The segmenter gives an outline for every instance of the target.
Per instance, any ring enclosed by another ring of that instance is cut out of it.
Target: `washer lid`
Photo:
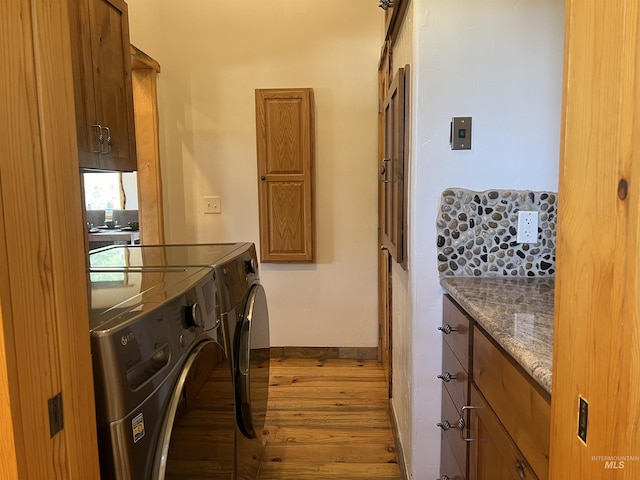
[[[226,261],[242,250],[250,247],[252,243],[220,243],[218,244],[186,244],[164,245],[115,245],[96,250],[89,253],[89,269],[136,269],[155,270],[170,267],[215,266]]]

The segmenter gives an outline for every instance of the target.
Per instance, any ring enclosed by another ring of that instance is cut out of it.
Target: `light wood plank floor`
[[[340,359],[321,360],[305,359],[273,359],[271,363],[271,379],[269,406],[266,420],[267,442],[260,470],[259,480],[386,479],[401,479],[388,411],[387,391],[382,366],[374,360],[363,361]]]

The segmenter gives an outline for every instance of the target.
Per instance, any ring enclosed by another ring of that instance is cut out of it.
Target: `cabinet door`
[[[390,86],[384,104],[383,112],[384,120],[384,157],[381,162],[380,171],[382,186],[381,190],[382,198],[382,210],[380,219],[384,245],[389,251],[392,257],[406,269],[406,255],[405,222],[406,218],[404,184],[404,166],[405,108],[405,69],[399,68]]]
[[[78,153],[79,164],[81,168],[100,169],[100,162],[98,138],[99,132],[97,128],[92,126],[98,123],[96,114],[93,81],[93,68],[91,52],[89,10],[89,2],[85,0],[69,0],[69,14],[71,49],[75,104]]]
[[[99,155],[101,169],[128,171],[136,170],[135,139],[133,107],[133,94],[131,76],[130,47],[128,23],[128,11],[126,3],[121,0],[90,0],[89,7],[92,67],[96,118],[95,124],[103,125],[104,144],[101,146],[104,153]]]
[[[481,480],[494,479],[507,480],[538,479],[535,475],[501,424],[498,419],[474,384],[471,385],[471,404],[475,407],[471,412],[470,426],[471,434],[469,467],[469,480]]]
[[[260,250],[262,262],[292,262],[301,263],[314,261],[313,174],[314,143],[313,110],[313,90],[304,89],[290,89],[256,90],[256,124],[259,189]]]
[[[136,170],[135,138],[133,110],[133,96],[130,60],[127,5],[121,0],[70,0],[69,5],[70,29],[79,164],[80,168],[128,171]],[[102,134],[103,143],[98,142]]]

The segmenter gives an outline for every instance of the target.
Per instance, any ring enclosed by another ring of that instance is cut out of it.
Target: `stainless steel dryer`
[[[258,265],[254,244],[248,244],[230,259],[215,267],[223,323],[229,325],[234,370],[237,424],[236,445],[236,472],[238,479],[256,479],[259,467],[266,440],[264,430],[268,398],[270,353],[269,318],[265,291],[259,280]]]
[[[101,473],[103,479],[133,480],[174,478],[181,479],[207,478],[228,480],[232,478],[234,465],[235,405],[230,359],[226,352],[227,343],[215,305],[215,273],[209,268],[175,268],[163,271],[95,269],[89,273],[91,288],[91,338],[94,373]],[[203,425],[207,427],[205,435],[201,434]]]
[[[207,292],[214,309],[214,318],[222,323],[211,330],[219,337],[213,342],[224,347],[224,354],[233,386],[232,399],[233,411],[231,415],[220,404],[221,418],[231,419],[234,431],[232,444],[234,453],[225,457],[233,462],[233,479],[244,480],[256,478],[265,441],[263,433],[268,394],[269,374],[269,330],[266,297],[259,280],[255,246],[250,243],[229,244],[175,245],[153,246],[117,246],[103,249],[90,256],[90,265],[93,272],[143,271],[145,275],[157,275],[161,272],[200,270],[213,272],[206,275],[209,282],[215,278],[215,286],[208,284]],[[189,445],[188,436],[183,439],[175,434],[183,429],[172,426],[172,418],[187,418],[187,424],[190,420],[188,415],[174,415],[181,410],[182,398],[188,398],[189,374],[177,374],[172,381],[182,387],[174,388],[171,398],[167,403],[157,443],[161,446],[155,457],[170,460],[172,451],[189,453],[196,458],[200,439],[191,442],[191,449],[180,445]],[[166,468],[161,465],[167,460],[154,461],[153,479],[162,478]],[[226,469],[221,466],[215,475],[208,473],[204,478],[232,478],[225,475]],[[192,458],[190,466],[200,461],[215,470],[215,461]],[[183,372],[197,367],[198,362],[185,359]],[[151,280],[143,290],[148,293],[158,290]],[[227,423],[219,427],[211,426],[213,431],[228,431]],[[198,478],[192,473],[169,478]],[[185,315],[198,316],[187,309]],[[200,427],[200,432],[210,429]],[[203,361],[207,366],[213,362]],[[200,423],[201,427],[210,425]],[[213,445],[208,450],[213,452]]]

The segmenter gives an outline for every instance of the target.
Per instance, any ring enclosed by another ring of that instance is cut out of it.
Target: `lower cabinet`
[[[469,480],[506,480],[537,479],[527,462],[493,411],[475,385],[471,385],[471,403],[474,409],[470,410],[470,433],[469,476]]]
[[[520,367],[507,352],[449,296],[444,296],[443,326],[438,328],[443,332],[443,373],[437,377],[443,381],[441,421],[437,425],[441,430],[441,460],[439,480],[465,479],[474,480],[497,480],[548,479],[550,434],[550,395]]]

